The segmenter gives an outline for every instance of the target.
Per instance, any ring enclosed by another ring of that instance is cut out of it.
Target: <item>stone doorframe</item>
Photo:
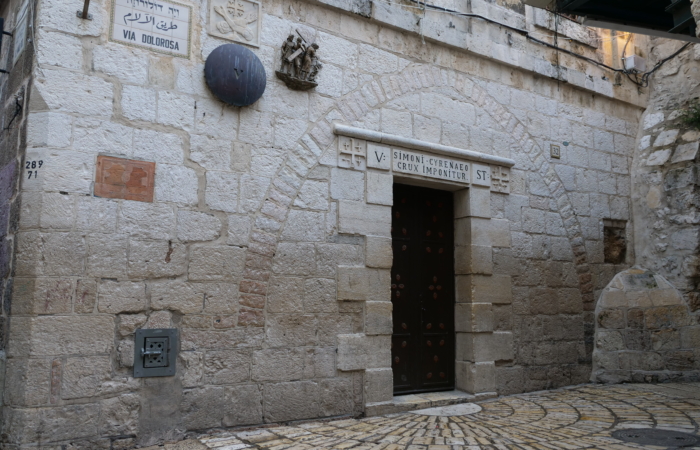
[[[492,305],[512,303],[511,276],[493,274],[493,247],[511,247],[509,220],[491,218],[491,195],[509,194],[509,170],[515,164],[513,160],[373,131],[335,124],[334,132],[338,137],[339,167],[366,172],[365,201],[338,201],[338,232],[365,236],[365,266],[339,266],[337,272],[338,281],[337,301],[364,301],[364,333],[338,335],[338,369],[342,371],[364,371],[364,401],[366,410],[385,412],[393,400],[393,379],[391,363],[392,309],[390,289],[392,264],[391,213],[394,182],[454,191],[455,275],[456,388],[479,398],[496,396],[495,361],[513,360],[513,338],[511,332],[494,331]],[[433,156],[443,156],[490,168],[490,183],[481,186],[406,175],[395,171],[391,161],[367,160],[375,152],[390,152],[396,148],[424,152]],[[353,140],[351,154],[346,145],[348,137]]]

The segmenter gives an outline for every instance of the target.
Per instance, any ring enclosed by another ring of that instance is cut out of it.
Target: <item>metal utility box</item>
[[[134,377],[154,377],[171,376],[175,375],[177,353],[179,345],[177,329],[137,329],[135,333],[134,358]]]

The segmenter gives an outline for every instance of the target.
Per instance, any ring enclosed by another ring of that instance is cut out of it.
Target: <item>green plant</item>
[[[680,117],[683,123],[688,126],[693,128],[700,129],[700,104],[697,100],[693,100],[683,111]]]

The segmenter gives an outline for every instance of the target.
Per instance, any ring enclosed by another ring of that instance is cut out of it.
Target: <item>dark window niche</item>
[[[627,245],[626,230],[627,221],[604,219],[604,262],[614,264],[623,264],[626,260]]]

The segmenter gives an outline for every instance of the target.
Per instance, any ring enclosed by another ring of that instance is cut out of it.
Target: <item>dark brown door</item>
[[[392,365],[394,380],[394,393],[400,394],[431,391],[450,390],[454,388],[455,343],[454,322],[454,259],[453,204],[452,193],[438,190],[401,185],[394,185],[394,205],[392,211],[392,229],[393,261],[391,290],[393,307]]]

